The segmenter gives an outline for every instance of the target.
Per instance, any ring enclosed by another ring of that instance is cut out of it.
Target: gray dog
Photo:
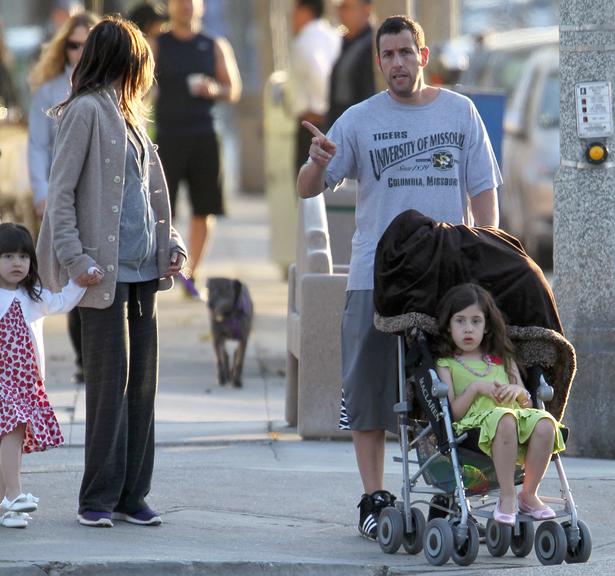
[[[247,286],[237,279],[218,277],[208,278],[207,284],[208,294],[208,304],[211,315],[211,325],[213,337],[213,343],[217,361],[218,383],[224,385],[231,380],[234,387],[242,387],[242,374],[244,358],[253,319],[253,304]],[[232,369],[229,364],[229,356],[226,350],[226,340],[234,340],[239,342],[233,357]]]

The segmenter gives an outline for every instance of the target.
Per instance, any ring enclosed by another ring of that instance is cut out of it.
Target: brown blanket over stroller
[[[416,326],[433,336],[437,334],[435,315],[437,303],[449,288],[464,282],[474,282],[489,290],[507,319],[508,333],[516,347],[519,360],[526,367],[540,365],[544,370],[546,379],[555,389],[554,399],[545,406],[557,418],[562,419],[576,366],[574,349],[564,336],[552,291],[541,270],[525,252],[518,240],[499,229],[472,227],[439,223],[412,209],[399,215],[389,226],[381,238],[376,251],[374,273],[374,302],[376,311],[375,324],[382,331],[399,333]]]

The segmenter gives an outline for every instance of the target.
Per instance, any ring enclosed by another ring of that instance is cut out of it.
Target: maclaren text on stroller
[[[378,246],[375,263],[375,324],[378,329],[397,335],[398,348],[399,401],[394,407],[399,423],[401,456],[394,459],[403,465],[402,496],[394,506],[381,510],[378,526],[378,539],[383,552],[394,553],[402,546],[410,554],[424,553],[431,565],[442,565],[452,558],[458,565],[469,565],[477,558],[480,537],[474,518],[486,518],[486,545],[492,556],[503,556],[510,549],[517,557],[525,557],[534,549],[539,561],[544,565],[586,562],[591,554],[592,545],[589,527],[577,517],[577,511],[561,460],[557,454],[552,457],[561,485],[559,497],[541,496],[541,500],[555,507],[556,517],[540,523],[535,530],[532,516],[519,513],[514,527],[496,522],[493,515],[498,486],[492,460],[477,448],[478,428],[458,435],[454,433],[447,395],[448,387],[438,379],[430,349],[437,332],[435,313],[437,302],[452,286],[467,282],[477,283],[489,291],[508,320],[507,331],[515,346],[518,359],[526,370],[525,384],[532,397],[534,407],[544,408],[561,421],[576,367],[574,348],[564,337],[552,292],[541,270],[527,255],[518,241],[500,230],[437,223],[412,209],[398,216],[386,230]],[[427,503],[426,496],[436,496],[447,504],[431,505],[437,509],[428,523],[416,504]],[[523,469],[518,465],[514,482],[523,483]],[[418,465],[418,471],[411,474],[410,464]],[[410,460],[411,451],[416,451],[416,460]],[[418,485],[422,476],[427,486]]]

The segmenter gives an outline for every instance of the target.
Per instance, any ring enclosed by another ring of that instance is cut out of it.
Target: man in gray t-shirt
[[[490,226],[498,226],[496,187],[501,183],[501,176],[484,126],[470,99],[450,91],[426,85],[422,74],[430,56],[420,25],[407,17],[395,16],[385,20],[377,33],[378,62],[389,89],[348,109],[334,124],[326,136],[308,123],[303,124],[313,135],[308,162],[301,168],[297,184],[301,198],[316,196],[327,186],[333,188],[346,177],[358,179],[356,230],[353,237],[346,305],[342,322],[342,415],[340,425],[351,430],[359,469],[365,492],[360,502],[359,532],[364,536],[375,540],[379,510],[393,502],[394,497],[383,489],[384,449],[384,430],[398,431],[393,406],[396,401],[396,341],[394,336],[378,332],[373,325],[373,265],[376,246],[382,234],[393,219],[406,209],[415,209],[436,220]]]

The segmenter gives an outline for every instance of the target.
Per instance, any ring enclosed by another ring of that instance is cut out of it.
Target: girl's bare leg
[[[514,477],[515,467],[518,455],[517,426],[515,418],[511,415],[507,414],[500,419],[494,440],[491,447],[493,461],[500,489],[500,511],[504,513],[511,514],[516,513],[516,493],[514,483]]]
[[[22,449],[25,432],[25,425],[20,425],[13,431],[3,436],[0,445],[0,469],[2,476],[2,483],[4,486],[4,495],[8,500],[12,500],[18,496],[21,492],[21,467]]]
[[[525,461],[525,477],[523,486],[520,495],[524,503],[534,508],[543,506],[543,502],[537,497],[537,492],[543,477],[548,467],[552,453],[555,436],[555,429],[553,423],[547,418],[542,418],[536,425],[529,441]]]

